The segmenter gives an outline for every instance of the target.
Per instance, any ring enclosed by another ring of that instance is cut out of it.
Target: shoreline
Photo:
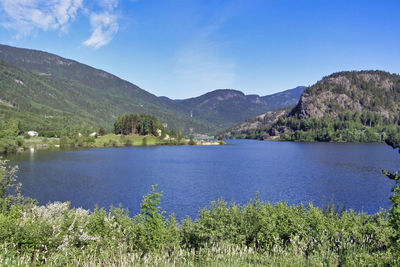
[[[60,138],[35,137],[27,139],[24,139],[24,145],[16,149],[15,153],[21,153],[38,150],[56,150],[93,148],[105,148],[128,147],[141,147],[164,146],[213,146],[226,145],[227,143],[222,140],[196,140],[184,139],[178,140],[170,138],[168,139],[163,139],[153,136],[140,136],[136,135],[126,136],[122,135],[108,134],[109,135],[100,136],[95,138],[85,137],[80,137],[64,145],[60,144]]]

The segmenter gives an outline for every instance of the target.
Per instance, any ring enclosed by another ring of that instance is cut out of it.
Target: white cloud
[[[34,34],[37,30],[48,31],[57,30],[63,32],[67,32],[68,27],[73,20],[77,17],[79,10],[84,11],[81,13],[89,18],[91,27],[91,35],[83,44],[97,49],[109,43],[118,31],[119,27],[116,11],[118,6],[119,0],[111,0],[85,1],[92,6],[93,10],[88,10],[84,5],[83,0],[0,0],[0,25],[6,28],[15,30],[17,38]]]
[[[115,9],[116,7],[117,9],[118,4],[118,0],[100,0],[102,1],[98,1],[98,5],[109,11],[111,11]]]
[[[96,12],[90,12],[90,21],[92,33],[88,40],[83,42],[84,45],[92,47],[96,49],[101,47],[109,43],[113,38],[118,31],[119,27],[117,14],[116,16],[115,11],[118,5],[118,0],[102,0],[97,2],[97,5],[103,8],[103,12],[98,13]]]
[[[75,19],[78,11],[82,6],[82,0],[52,0],[48,1],[32,0],[0,0],[0,10],[3,18],[0,21],[0,25],[16,30],[19,35],[29,35],[34,29],[40,29],[45,31],[50,30],[57,30],[66,31],[69,22]]]
[[[91,36],[87,40],[83,42],[84,45],[92,47],[96,49],[101,47],[109,43],[117,32],[119,27],[116,16],[107,12],[98,14],[93,12],[90,16],[90,23],[92,28],[92,32]]]

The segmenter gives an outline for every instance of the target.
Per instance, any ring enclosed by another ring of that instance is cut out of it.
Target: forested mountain
[[[193,118],[212,123],[224,129],[231,127],[237,123],[253,116],[269,111],[295,105],[298,101],[303,91],[306,87],[300,86],[299,87],[274,94],[265,96],[253,95],[246,95],[240,91],[229,89],[221,89],[213,91],[197,97],[180,100],[169,100],[178,104],[188,114]]]
[[[214,131],[216,127],[206,122],[201,122],[189,116],[177,105],[164,100],[143,90],[135,85],[106,72],[90,67],[86,65],[51,54],[34,50],[23,49],[0,45],[0,65],[1,69],[0,76],[0,100],[4,104],[0,106],[1,115],[22,119],[26,128],[34,128],[40,130],[44,130],[67,123],[80,124],[84,122],[89,125],[97,126],[102,125],[111,129],[113,122],[118,115],[126,113],[146,113],[155,115],[168,124],[168,128],[185,129],[192,128],[197,132],[207,132]]]
[[[191,131],[197,133],[213,133],[220,131],[248,118],[273,109],[295,104],[304,88],[300,87],[270,96],[246,95],[239,91],[231,90],[217,90],[199,97],[183,100],[174,100],[164,97],[158,97],[144,90],[133,84],[104,71],[67,59],[45,52],[0,45],[0,118],[15,118],[21,122],[23,130],[34,129],[40,131],[52,131],[73,125],[92,127],[105,127],[111,130],[115,120],[119,115],[130,113],[156,115],[163,123],[167,123],[169,129],[180,129],[187,133]]]
[[[267,119],[255,128],[241,129],[229,132],[228,134],[250,138],[291,140],[306,141],[348,141],[371,142],[381,142],[389,135],[399,135],[400,75],[379,71],[352,71],[350,72],[338,72],[324,78],[304,91],[297,105],[287,114],[282,114],[278,119],[274,117],[275,123]]]
[[[55,78],[51,75],[37,74],[15,66],[0,60],[0,117],[5,118],[15,118],[22,122],[23,130],[33,129],[40,131],[54,131],[71,125],[90,126],[96,127],[103,126],[111,128],[113,122],[118,115],[131,112],[153,114],[159,117],[171,128],[184,129],[190,126],[200,132],[213,131],[215,127],[186,116],[177,109],[167,108],[168,104],[163,105],[154,95],[155,103],[150,99],[142,98],[140,94],[146,95],[146,93],[130,91],[117,93],[113,90],[100,90],[96,87],[86,86],[78,82],[71,80]]]

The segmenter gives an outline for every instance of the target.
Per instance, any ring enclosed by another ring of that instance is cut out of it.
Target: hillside
[[[282,116],[288,115],[293,108],[293,106],[285,108],[273,110],[247,119],[244,121],[230,128],[219,134],[219,135],[224,137],[226,139],[259,139],[264,137],[265,135],[278,120]]]
[[[50,131],[73,125],[96,127],[102,126],[111,129],[115,118],[124,113],[148,113],[156,116],[166,123],[170,129],[181,129],[185,132],[206,133],[213,133],[220,131],[248,118],[273,109],[294,105],[298,100],[304,87],[300,87],[273,95],[261,97],[257,95],[244,95],[241,91],[229,90],[217,90],[195,98],[180,100],[172,100],[166,97],[158,97],[144,90],[133,84],[104,71],[52,54],[40,51],[0,45],[0,118],[14,117],[21,121],[24,129],[35,129],[41,131]]]
[[[338,72],[324,78],[304,91],[297,105],[287,114],[283,114],[273,123],[269,120],[264,122],[255,129],[247,129],[235,132],[249,138],[290,140],[295,141],[346,141],[369,142],[381,142],[389,135],[399,135],[399,127],[400,83],[400,75],[379,71],[352,71],[350,72]]]
[[[82,122],[97,127],[101,125],[110,128],[116,117],[124,113],[148,113],[159,117],[162,121],[167,123],[169,128],[186,129],[192,128],[198,132],[209,132],[215,130],[215,126],[205,122],[201,122],[186,115],[178,105],[161,99],[132,84],[104,71],[93,68],[78,62],[40,51],[24,49],[0,45],[1,88],[0,93],[2,115],[22,119],[26,128],[34,128],[40,130],[45,130],[50,126],[59,125],[61,121],[76,124],[82,124]]]
[[[264,96],[254,95],[246,95],[240,91],[228,89],[219,89],[194,98],[179,100],[169,100],[176,103],[189,115],[194,118],[202,121],[206,121],[225,129],[234,125],[250,117],[269,111],[295,105],[298,101],[305,87],[300,86],[293,89],[288,90],[271,95]]]

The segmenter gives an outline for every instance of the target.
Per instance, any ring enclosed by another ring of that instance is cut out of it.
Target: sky
[[[377,69],[395,73],[400,73],[400,0],[394,0],[234,0],[60,0],[0,0],[0,43],[20,47],[45,51],[101,69],[123,78],[156,95],[178,99],[194,97],[216,89],[230,88],[240,90],[247,94],[266,95],[303,85],[309,86],[331,73],[346,70],[366,70]]]

